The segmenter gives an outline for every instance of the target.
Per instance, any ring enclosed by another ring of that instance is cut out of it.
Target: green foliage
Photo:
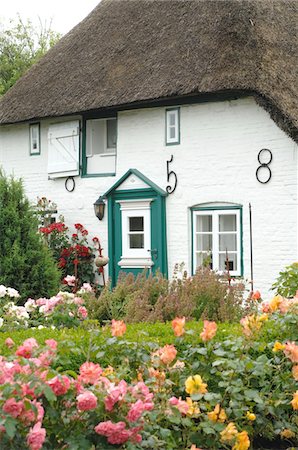
[[[279,273],[279,276],[276,281],[272,286],[272,289],[276,291],[279,294],[285,297],[294,297],[296,293],[298,284],[298,262],[294,262]]]
[[[8,29],[3,27],[0,31],[0,95],[4,94],[24,73],[48,51],[60,38],[59,34],[51,30],[51,25],[47,26],[40,23],[40,28],[35,28],[30,21],[23,22],[19,16],[17,21],[12,21]]]
[[[248,432],[253,448],[260,448],[259,442],[266,442],[266,448],[287,448],[291,445],[297,445],[297,418],[290,403],[297,388],[292,373],[292,363],[283,351],[273,352],[273,348],[276,337],[281,343],[297,338],[297,311],[293,310],[285,315],[274,313],[264,325],[254,339],[248,339],[244,337],[238,324],[223,323],[219,324],[216,336],[208,342],[203,342],[199,335],[204,325],[200,322],[187,322],[186,327],[186,334],[179,338],[175,337],[170,324],[133,324],[128,326],[126,334],[119,338],[113,338],[109,327],[97,328],[94,321],[87,330],[83,328],[59,330],[46,329],[17,331],[12,335],[16,345],[9,350],[4,343],[9,333],[0,334],[0,350],[2,355],[14,354],[16,347],[22,343],[24,339],[34,336],[39,343],[43,344],[45,340],[53,338],[58,341],[58,357],[51,369],[75,377],[81,364],[88,360],[100,364],[102,368],[113,367],[117,379],[124,379],[129,383],[141,376],[154,396],[154,409],[146,414],[141,443],[128,444],[121,448],[134,449],[189,449],[193,443],[200,448],[220,449],[231,447],[220,442],[220,432],[231,422],[235,423],[238,432],[244,430]],[[190,396],[200,409],[200,413],[193,415],[180,414],[178,410],[169,406],[169,399],[174,396],[183,400]],[[177,357],[172,363],[162,364],[158,359],[153,359],[152,354],[165,344],[174,344],[177,351]],[[199,374],[207,385],[207,393],[185,393],[185,382],[187,378]],[[208,414],[214,411],[217,404],[224,408],[227,418],[224,422],[211,420]],[[47,413],[47,427],[50,426],[48,420],[56,421],[55,412],[51,405],[54,401],[49,397],[46,407]],[[152,366],[164,374],[164,379],[160,384],[157,378],[149,373]],[[291,430],[296,437],[282,441],[280,437],[283,430]],[[66,414],[61,425],[61,434],[68,423]],[[70,445],[80,445],[84,448],[84,444],[74,438]],[[8,433],[14,434],[14,424],[11,420]],[[248,412],[256,416],[256,420],[250,420],[246,417]],[[86,439],[92,431],[92,427],[86,427]],[[102,441],[98,448],[110,448]],[[114,409],[114,421],[119,420]],[[179,366],[174,367],[178,359]],[[73,437],[77,431],[73,428]]]
[[[37,234],[37,223],[35,215],[31,208],[28,200],[25,196],[22,182],[13,178],[6,178],[4,174],[0,170],[0,232],[1,236],[0,243],[0,284],[13,287],[20,292],[22,299],[39,296],[49,296],[53,295],[58,291],[59,283],[59,272],[49,251],[42,241],[41,237]]]
[[[220,321],[233,321],[238,320],[243,312],[242,306],[244,285],[240,282],[236,282],[229,287],[227,278],[216,273],[207,268],[200,268],[193,277],[188,277],[185,272],[180,278],[177,270],[170,282],[159,273],[147,275],[145,272],[137,275],[122,273],[118,280],[117,285],[112,290],[109,285],[104,288],[100,297],[88,306],[89,314],[91,318],[101,321],[124,318],[128,322],[151,322],[172,320],[175,316],[184,316],[188,318],[205,319]]]

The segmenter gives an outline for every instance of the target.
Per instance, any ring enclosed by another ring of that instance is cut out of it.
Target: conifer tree
[[[25,195],[23,185],[21,180],[17,180],[12,177],[7,178],[0,169],[0,284],[18,289],[22,300],[29,298],[47,297],[56,294],[59,287],[59,283],[60,275],[49,249],[47,248],[38,232],[38,222],[33,209]]]

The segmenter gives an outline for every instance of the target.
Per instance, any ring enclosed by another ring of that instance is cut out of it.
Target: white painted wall
[[[29,156],[29,137],[28,125],[8,126],[0,128],[0,162],[7,172],[23,177],[28,196],[33,200],[38,196],[45,196],[56,202],[67,223],[81,222],[90,232],[91,236],[98,235],[107,252],[107,215],[100,223],[93,214],[93,202],[112,185],[130,168],[136,168],[165,190],[167,183],[166,162],[173,154],[174,160],[169,168],[177,173],[178,183],[176,191],[167,198],[167,224],[169,272],[173,269],[175,263],[185,262],[187,270],[191,263],[191,248],[190,207],[204,202],[231,202],[243,205],[244,276],[250,279],[249,226],[248,203],[252,203],[253,217],[254,264],[255,289],[260,289],[266,296],[273,281],[281,269],[297,259],[297,146],[284,132],[280,130],[265,111],[257,105],[251,97],[240,100],[181,106],[181,145],[165,146],[165,108],[156,108],[119,112],[118,119],[117,170],[115,177],[82,178],[76,176],[76,187],[74,193],[68,193],[64,186],[64,179],[48,180],[46,172],[47,160],[47,130],[52,120],[42,121],[41,156]],[[271,164],[272,178],[268,184],[262,185],[256,180],[255,173],[258,166],[257,155],[261,148],[269,148],[273,154],[273,160]]]

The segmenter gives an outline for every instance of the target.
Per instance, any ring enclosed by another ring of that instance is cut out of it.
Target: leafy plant
[[[0,284],[7,286],[12,286],[20,292],[22,300],[32,297],[41,296],[50,296],[58,291],[60,275],[50,251],[45,245],[41,237],[37,232],[38,226],[36,217],[25,195],[21,180],[17,180],[12,177],[8,178],[0,170],[0,231],[1,235],[0,244]]]
[[[295,262],[290,265],[280,272],[278,278],[272,286],[272,290],[274,290],[279,294],[286,297],[294,297],[297,291],[298,283],[298,262]]]

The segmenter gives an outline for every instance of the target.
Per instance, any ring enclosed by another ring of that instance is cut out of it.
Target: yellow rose
[[[284,350],[285,346],[286,345],[282,344],[278,341],[276,341],[273,347],[273,352],[276,352]]]
[[[295,433],[289,429],[284,429],[280,434],[282,438],[289,439],[295,437]]]
[[[193,376],[189,376],[185,382],[185,389],[187,393],[191,395],[198,394],[205,394],[207,391],[207,384],[202,382],[203,381],[200,375],[197,375]]]
[[[214,422],[219,422],[224,423],[227,418],[226,414],[224,409],[221,409],[219,404],[217,404],[212,412],[207,413],[209,419]]]
[[[247,410],[246,417],[248,420],[252,421],[256,420],[256,416],[255,414],[248,411]]]
[[[250,446],[250,441],[248,435],[246,431],[242,431],[242,432],[237,434],[236,438],[236,442],[234,446],[233,445],[232,450],[248,450]]]
[[[221,438],[221,442],[228,442],[233,441],[233,439],[237,436],[238,432],[233,422],[230,422],[222,432],[220,432]]]

